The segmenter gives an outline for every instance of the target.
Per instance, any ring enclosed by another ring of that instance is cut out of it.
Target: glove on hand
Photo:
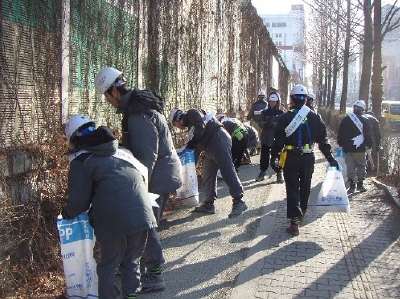
[[[340,168],[339,164],[336,159],[335,159],[331,156],[332,157],[328,157],[327,159],[331,167],[335,167],[338,169],[336,170],[340,170]]]

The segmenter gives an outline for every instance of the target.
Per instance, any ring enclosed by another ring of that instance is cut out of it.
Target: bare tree
[[[347,15],[345,36],[345,42],[343,60],[343,76],[342,91],[340,103],[340,113],[344,113],[346,110],[346,106],[348,87],[348,73],[350,57],[350,53],[351,33],[351,0],[347,0]]]

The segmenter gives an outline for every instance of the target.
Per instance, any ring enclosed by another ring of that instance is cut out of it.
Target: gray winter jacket
[[[124,117],[123,124],[126,123],[126,128],[123,127],[124,132],[123,137],[123,146],[131,151],[138,160],[148,168],[149,174],[149,191],[156,194],[166,194],[179,188],[182,183],[180,160],[175,150],[167,122],[163,114],[151,109],[138,114],[126,113],[129,106],[129,100],[132,89],[120,100],[117,113],[124,113]]]
[[[70,155],[70,168],[68,178],[68,200],[62,214],[65,219],[72,219],[89,209],[89,219],[98,240],[105,240],[150,229],[157,226],[146,186],[143,177],[137,169],[127,161],[113,156],[117,152],[118,145],[108,128],[100,127],[92,133],[83,137],[85,141],[80,147],[80,152]],[[125,154],[132,155],[128,150],[122,149]]]

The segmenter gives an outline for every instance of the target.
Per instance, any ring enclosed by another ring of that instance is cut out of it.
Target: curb
[[[388,194],[392,201],[396,204],[399,209],[400,207],[400,200],[399,195],[397,191],[397,188],[389,186],[386,185],[374,178],[372,178],[372,180],[378,187],[382,189]]]

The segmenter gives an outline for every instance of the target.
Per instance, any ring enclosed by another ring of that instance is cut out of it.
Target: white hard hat
[[[366,109],[366,105],[364,101],[362,100],[358,100],[353,104],[353,108],[356,107],[358,107],[364,110]]]
[[[308,99],[310,99],[314,100],[315,98],[315,97],[313,93],[309,93],[308,95]]]
[[[75,136],[79,128],[86,124],[91,123],[94,128],[95,124],[94,121],[85,115],[77,114],[73,116],[72,116],[66,124],[64,130],[65,133],[68,141],[71,142],[71,137]]]
[[[114,84],[116,80],[122,73],[122,72],[112,67],[106,67],[102,69],[101,69],[97,75],[96,76],[94,82],[96,90],[100,93],[103,94]]]
[[[307,98],[308,94],[306,87],[300,84],[296,84],[292,89],[290,93],[290,96],[294,97],[296,99],[300,100],[304,100]]]
[[[170,112],[169,117],[169,121],[172,126],[175,127],[173,123],[173,121],[179,121],[184,113],[183,112],[182,110],[178,109],[174,109]]]
[[[268,98],[269,102],[270,101],[276,102],[280,100],[278,94],[275,93],[271,93]]]
[[[261,97],[265,97],[266,94],[264,90],[260,90],[258,93],[258,96]]]

